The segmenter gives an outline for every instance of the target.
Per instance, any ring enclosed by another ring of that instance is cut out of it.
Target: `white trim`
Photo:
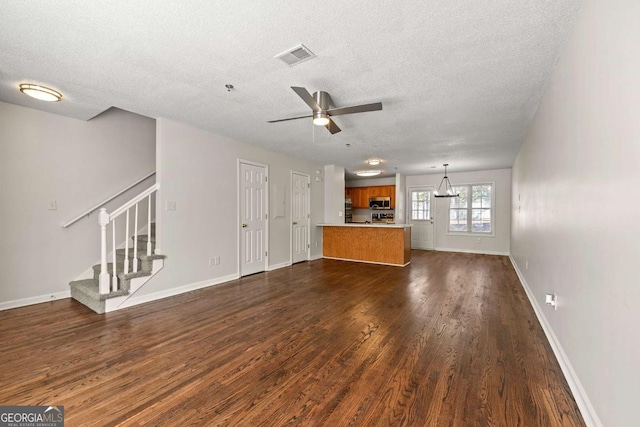
[[[309,261],[313,261],[318,260],[323,258],[322,254],[317,254],[319,255],[310,256]]]
[[[290,262],[282,262],[284,263],[275,264],[268,267],[267,271],[271,271],[291,266],[293,264]]]
[[[448,248],[436,247],[435,250],[437,251],[452,252],[469,253],[478,254],[493,255],[510,256],[509,252],[496,251],[480,250],[462,249],[452,248]]]
[[[228,282],[239,278],[239,274],[234,274],[185,285],[140,296],[133,296],[123,303],[118,309],[121,309],[170,297],[175,296],[192,291]]]
[[[403,264],[398,264],[379,262],[370,261],[362,260],[350,259],[334,257],[322,256],[322,258],[336,260],[355,262],[372,264],[385,265],[399,267],[404,267],[411,263],[410,262]]]
[[[58,292],[48,294],[25,298],[3,302],[0,302],[0,311],[32,305],[37,304],[43,303],[66,298],[71,298],[70,290],[66,291]]]
[[[596,412],[587,395],[563,348],[546,318],[534,295],[512,256],[510,254],[509,258],[523,287],[546,336],[570,388],[577,405],[585,422],[588,427],[602,427],[602,424],[598,417]]]

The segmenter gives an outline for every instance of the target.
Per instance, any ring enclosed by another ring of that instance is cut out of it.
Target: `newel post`
[[[109,223],[109,215],[104,207],[99,212],[98,219],[101,230],[101,268],[99,278],[99,290],[100,294],[108,294],[110,285],[110,276],[107,267],[107,238],[106,234],[107,232],[106,228]]]

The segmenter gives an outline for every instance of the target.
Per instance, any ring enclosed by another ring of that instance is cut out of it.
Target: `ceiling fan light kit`
[[[380,164],[382,161],[378,159],[368,159],[366,163],[372,166],[376,166]]]
[[[331,97],[327,92],[321,91],[314,92],[312,96],[304,87],[290,87],[312,110],[312,114],[310,115],[268,121],[268,123],[273,123],[299,119],[312,117],[314,125],[325,126],[332,135],[341,131],[341,130],[330,117],[334,116],[382,110],[382,103],[378,102],[376,103],[347,107],[336,108],[330,109]]]
[[[324,126],[328,125],[330,121],[326,113],[320,112],[314,112],[313,117],[313,124],[319,126]]]
[[[454,192],[450,183],[449,179],[447,175],[447,168],[448,164],[442,164],[445,168],[445,174],[438,188],[439,189],[434,192],[434,196],[440,198],[446,198],[459,197],[459,194],[455,193]],[[444,183],[444,193],[441,191]]]

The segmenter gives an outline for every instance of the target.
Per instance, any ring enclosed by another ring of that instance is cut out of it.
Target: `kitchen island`
[[[336,259],[399,266],[407,266],[411,260],[411,225],[405,224],[373,224],[347,223],[345,224],[317,224],[323,228],[323,258]]]

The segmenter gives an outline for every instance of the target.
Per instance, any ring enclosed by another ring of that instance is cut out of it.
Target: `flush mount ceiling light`
[[[381,162],[381,160],[377,159],[369,159],[371,160],[367,160],[367,163],[372,166],[375,166],[380,164]]]
[[[19,85],[19,90],[23,93],[33,98],[44,101],[51,102],[56,102],[62,100],[62,94],[52,89],[42,86],[34,84],[23,84],[25,83]]]
[[[442,164],[445,168],[445,174],[439,186],[437,191],[433,192],[435,197],[459,197],[459,194],[454,193],[453,189],[447,176],[447,168],[448,164]],[[444,183],[444,193],[441,191]]]
[[[329,122],[329,118],[327,114],[321,111],[317,112],[314,112],[313,117],[313,124],[319,126],[325,126],[330,123]]]
[[[381,174],[383,172],[380,170],[362,170],[360,171],[356,171],[355,173],[357,176],[366,177],[376,176]]]

